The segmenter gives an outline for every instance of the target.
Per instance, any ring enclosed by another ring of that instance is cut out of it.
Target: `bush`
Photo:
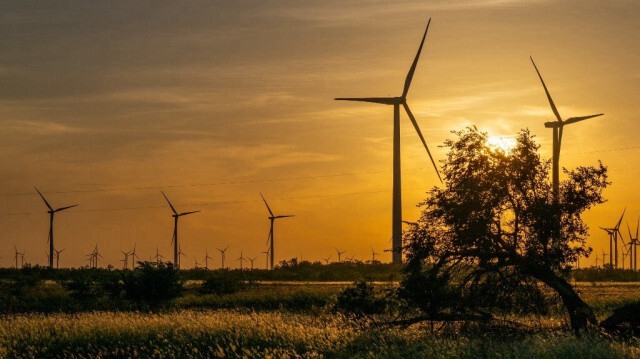
[[[223,273],[216,273],[209,276],[204,282],[200,290],[203,294],[218,294],[216,295],[232,294],[247,287],[246,283],[242,277],[233,274],[230,272],[226,271]]]
[[[354,315],[358,317],[366,316],[383,313],[388,307],[388,302],[387,298],[381,296],[377,296],[373,286],[365,282],[356,282],[354,287],[348,287],[338,294],[337,301],[334,307],[334,311],[340,312],[347,314]]]
[[[170,301],[180,296],[183,290],[183,283],[179,276],[178,269],[173,267],[171,263],[162,263],[140,262],[137,269],[125,275],[124,280],[124,290],[126,298],[148,306],[154,308],[166,305]]]

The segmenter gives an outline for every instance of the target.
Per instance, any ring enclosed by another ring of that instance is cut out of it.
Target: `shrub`
[[[173,267],[171,263],[162,263],[140,262],[137,269],[125,275],[124,280],[124,290],[126,298],[151,307],[157,307],[165,305],[170,301],[180,296],[183,290],[183,283],[179,276],[178,269]]]
[[[371,285],[365,282],[356,282],[354,287],[348,287],[338,294],[337,301],[334,307],[334,311],[340,312],[347,314],[354,315],[358,317],[366,316],[383,313],[388,307],[388,301],[385,297],[376,295],[373,285]]]

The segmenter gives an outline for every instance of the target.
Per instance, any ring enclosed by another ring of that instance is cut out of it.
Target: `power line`
[[[374,191],[367,191],[343,193],[321,195],[301,196],[296,197],[276,198],[270,199],[274,201],[287,200],[312,199],[318,198],[339,197],[368,194],[390,193],[390,190],[378,190]],[[150,209],[169,208],[163,205],[164,206],[144,206],[132,207],[110,208],[86,209],[77,209],[68,213],[89,212],[96,212],[119,211],[129,210]],[[205,206],[228,205],[261,202],[261,200],[238,200],[214,202],[188,203],[179,204],[181,206]],[[26,212],[4,213],[0,213],[0,215],[9,216],[22,215],[42,214],[46,212],[39,211],[37,212]],[[419,189],[426,190],[423,188],[409,188],[406,190],[412,190]]]

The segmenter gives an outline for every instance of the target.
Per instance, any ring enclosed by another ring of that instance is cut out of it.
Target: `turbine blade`
[[[626,211],[626,207],[625,207],[621,216],[619,220],[614,228],[615,230],[619,230],[619,227]]]
[[[161,191],[162,194],[168,203],[171,209],[174,213],[174,214],[178,215],[177,211],[176,211],[167,197],[164,193],[165,192]]]
[[[274,215],[269,206],[266,200],[262,194],[261,192],[260,194],[271,216],[273,217]]]
[[[342,101],[347,101],[366,102],[380,104],[390,105],[399,104],[402,102],[402,98],[396,97],[373,97],[369,98],[335,98],[335,100]]]
[[[626,221],[627,226],[629,235],[629,238],[633,238],[631,233],[628,221]]]
[[[431,19],[431,17],[428,21],[423,37],[416,55],[410,69],[406,78],[403,92],[402,97],[406,97],[410,87],[414,74],[420,55],[424,44],[429,27]]]
[[[578,117],[573,117],[568,119],[563,123],[566,125],[582,121],[588,119],[601,116],[604,114],[600,113],[602,114],[597,114],[593,115]]]
[[[195,210],[197,211],[192,211],[180,213],[179,216],[183,216],[191,214],[200,212],[200,210]]]
[[[295,217],[295,215],[281,215],[277,216],[274,216],[274,219],[282,218]]]
[[[48,208],[53,211],[53,209],[45,198],[39,190],[34,186],[34,187],[40,196],[41,197]]]
[[[563,134],[563,126],[560,126],[558,130],[559,131],[558,140],[558,146],[557,150],[558,152],[557,156],[559,157],[561,145]]]
[[[532,57],[530,56],[531,61],[540,79],[545,91],[547,97],[553,111],[558,121],[561,123],[563,122],[557,109],[553,101],[544,81]]]
[[[635,240],[638,241],[638,235],[640,228],[640,216],[639,216],[637,225],[636,234]]]
[[[65,210],[71,208],[78,206],[78,204],[76,204],[74,205],[68,206],[56,209],[54,212],[57,212]]]
[[[419,127],[417,122],[411,111],[406,103],[403,103],[404,108],[412,123],[427,152],[436,172],[439,179],[442,184],[442,180],[437,167],[424,138]]]

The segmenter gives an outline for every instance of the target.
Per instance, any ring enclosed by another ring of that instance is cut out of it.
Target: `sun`
[[[515,139],[511,137],[497,136],[490,136],[487,141],[487,144],[490,148],[500,150],[506,153],[510,152],[514,148],[516,144]]]

